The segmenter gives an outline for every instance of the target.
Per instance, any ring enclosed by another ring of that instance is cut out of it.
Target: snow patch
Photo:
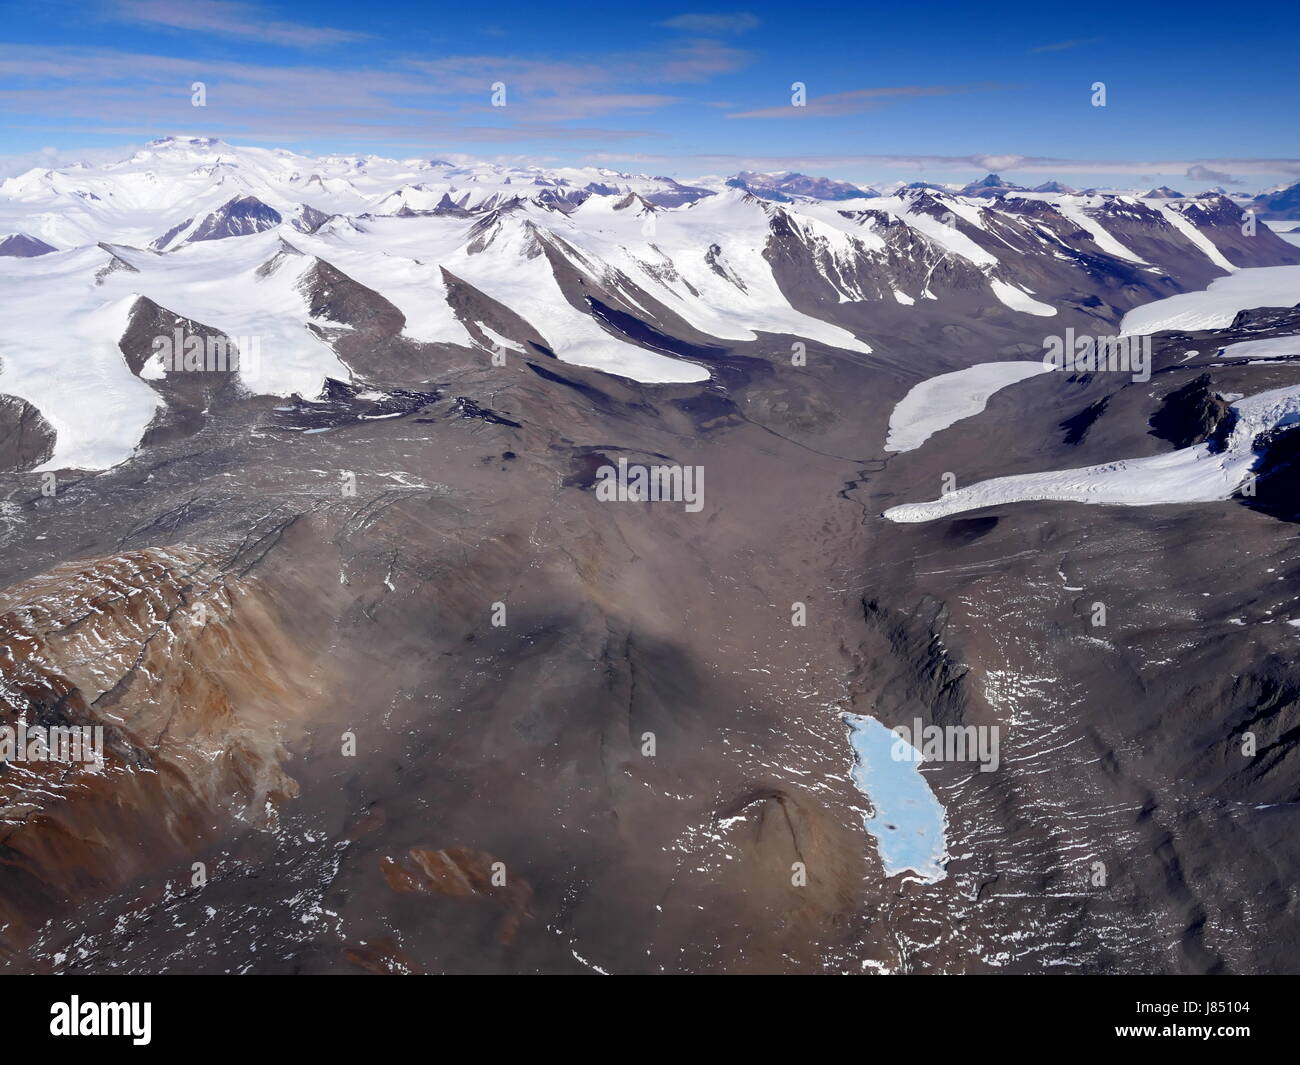
[[[1014,310],[1038,316],[1055,316],[1057,312],[1056,308],[1036,300],[1020,288],[997,279],[990,279],[990,283],[997,298],[1007,306]]]
[[[1265,339],[1238,342],[1225,346],[1220,355],[1226,358],[1236,358],[1269,359],[1290,356],[1300,356],[1300,336],[1285,336]]]

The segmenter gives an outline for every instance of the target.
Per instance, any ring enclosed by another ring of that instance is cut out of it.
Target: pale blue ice
[[[865,818],[866,831],[874,838],[887,875],[911,871],[930,883],[945,878],[946,844],[946,813],[919,769],[921,755],[898,735],[870,716],[846,714],[845,718],[857,759],[851,773],[854,784],[868,799],[874,813]]]

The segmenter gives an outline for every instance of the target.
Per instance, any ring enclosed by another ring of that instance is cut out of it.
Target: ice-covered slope
[[[1284,336],[1264,339],[1238,342],[1225,346],[1221,353],[1224,358],[1269,359],[1291,357],[1300,359],[1300,336]]]
[[[842,328],[795,310],[779,287],[764,253],[771,231],[772,214],[781,210],[743,191],[729,191],[674,210],[656,209],[638,200],[589,199],[568,219],[548,219],[569,241],[625,275],[701,331],[723,340],[754,341],[757,331],[790,334],[865,353],[872,348]],[[802,219],[811,240],[853,241],[811,217]]]
[[[483,232],[445,257],[444,267],[488,296],[509,307],[537,330],[557,357],[566,361],[649,383],[684,383],[708,380],[710,374],[703,367],[619,340],[603,330],[593,316],[573,306],[562,291],[546,251],[551,232],[526,215],[504,215]],[[551,244],[552,254],[563,254]]]
[[[96,246],[27,260],[0,259],[0,288],[4,293],[5,320],[0,329],[0,392],[25,399],[38,409],[56,433],[56,452],[48,467],[104,468],[128,459],[161,402],[152,389],[131,373],[116,343],[125,331],[136,295],[119,287],[107,293],[93,281],[110,256]]]
[[[1279,266],[1243,270],[1214,281],[1206,291],[1183,293],[1130,310],[1122,319],[1121,332],[1128,335],[1144,335],[1169,330],[1197,331],[1225,327],[1242,310],[1260,307],[1293,307],[1300,303],[1300,266]]]

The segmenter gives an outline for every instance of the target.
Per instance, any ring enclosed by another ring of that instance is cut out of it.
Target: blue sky
[[[183,0],[53,0],[5,3],[0,3],[0,150],[5,172],[169,134],[213,135],[229,141],[309,150],[607,165],[682,177],[747,169],[796,169],[851,180],[969,180],[991,169],[1029,184],[1055,177],[1081,185],[1167,183],[1191,193],[1214,183],[1251,190],[1300,177],[1296,108],[1300,95],[1300,7],[1270,4],[1242,16],[1149,4],[1128,8],[1015,4],[746,4],[736,7],[537,3],[494,0],[490,3]],[[807,107],[791,107],[792,83],[806,84]],[[191,106],[191,84],[206,85],[207,107]],[[1092,107],[1092,84],[1105,82],[1107,106]],[[506,107],[491,107],[491,85],[504,82]]]

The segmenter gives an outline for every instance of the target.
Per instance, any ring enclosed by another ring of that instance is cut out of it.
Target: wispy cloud
[[[791,104],[728,114],[729,119],[824,117],[855,114],[876,110],[893,100],[904,98],[943,96],[995,90],[1003,87],[992,83],[975,85],[935,86],[909,86],[870,88],[825,95],[809,100],[801,107]]]
[[[480,95],[486,99],[492,85],[498,82],[504,83],[510,91],[526,93],[568,93],[610,82],[611,74],[597,65],[546,60],[534,60],[498,55],[473,55],[411,61],[409,66],[430,75],[429,91],[447,95]]]
[[[189,0],[183,3],[172,0],[113,0],[108,7],[108,16],[118,20],[181,31],[207,33],[298,48],[317,48],[362,40],[366,35],[355,32],[279,20],[261,6],[236,0]]]
[[[645,54],[625,58],[632,61],[627,72],[650,83],[660,82],[671,84],[706,82],[717,76],[736,72],[748,66],[754,58],[750,52],[712,40],[690,40],[660,53]]]
[[[1012,154],[978,154],[970,157],[970,161],[974,163],[979,169],[994,172],[1023,168],[1026,161],[1024,156]]]
[[[1060,51],[1085,46],[1102,42],[1105,38],[1099,37],[1075,39],[1041,45],[1030,49],[1031,54]]]
[[[628,111],[645,111],[682,102],[682,96],[638,91],[643,88],[706,83],[717,76],[743,69],[753,58],[748,52],[712,40],[690,40],[664,48],[592,57],[582,61],[540,60],[501,55],[458,56],[409,62],[408,66],[429,76],[428,93],[468,99],[474,111],[487,103],[491,86],[500,82],[506,90],[507,114],[519,113],[537,121],[563,121]]]
[[[569,93],[531,98],[523,101],[519,109],[531,122],[562,122],[636,111],[645,112],[682,102],[685,98],[671,95],[644,93],[592,92],[588,93]],[[491,108],[482,108],[485,112]]]
[[[1268,175],[1277,174],[1300,176],[1300,158],[1257,157],[1202,159],[1137,160],[1120,158],[1086,159],[1035,156],[1006,153],[979,153],[967,155],[873,154],[846,153],[828,154],[710,154],[672,155],[644,152],[625,154],[598,151],[585,157],[593,163],[662,166],[669,163],[706,170],[732,171],[746,169],[771,172],[795,170],[807,172],[889,170],[934,171],[969,175],[972,171],[1005,170],[1027,175],[1180,175],[1211,181],[1210,174]]]
[[[49,135],[87,133],[150,137],[163,133],[202,133],[230,139],[300,143],[307,139],[423,145],[454,139],[470,143],[518,143],[551,140],[558,144],[614,142],[652,135],[645,131],[565,126],[556,124],[618,111],[641,110],[671,103],[676,98],[655,94],[579,93],[549,97],[532,106],[512,103],[507,108],[489,109],[486,83],[474,101],[438,96],[434,80],[422,70],[366,70],[345,78],[328,66],[275,66],[93,49],[59,48],[33,55],[18,46],[0,45],[0,111],[8,127],[40,130]],[[191,81],[201,80],[207,85],[207,107],[191,107]]]
[[[689,32],[709,35],[720,34],[738,34],[748,32],[758,28],[762,21],[754,14],[746,12],[716,14],[690,13],[678,15],[658,23],[662,27]]]
[[[715,41],[693,40],[662,49],[610,54],[578,61],[526,59],[507,55],[455,56],[430,60],[412,60],[409,65],[433,76],[432,91],[448,94],[486,94],[490,85],[499,82],[527,94],[574,92],[598,86],[641,85],[668,85],[705,82],[716,76],[737,71],[753,60],[750,53]]]

